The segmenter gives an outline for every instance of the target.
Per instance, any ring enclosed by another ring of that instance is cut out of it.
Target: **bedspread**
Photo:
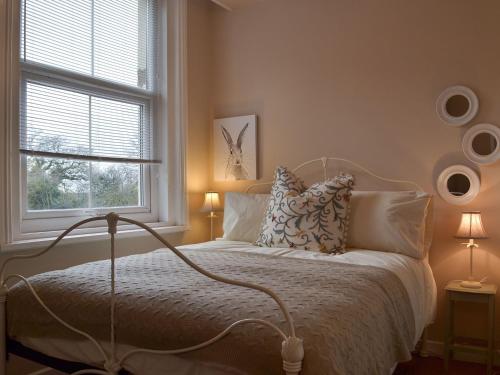
[[[249,253],[238,253],[221,250],[203,251],[184,249],[183,253],[200,266],[216,274],[269,287],[283,299],[295,320],[297,335],[304,340],[305,356],[302,375],[331,374],[387,374],[395,362],[409,360],[415,334],[414,318],[408,295],[399,278],[391,272],[377,267],[331,262],[267,256]],[[167,249],[120,258],[116,260],[117,278],[117,340],[121,343],[145,348],[170,349],[193,345],[213,337],[234,321],[245,318],[267,319],[287,331],[286,323],[276,303],[268,296],[260,292],[213,281],[193,270]],[[100,261],[34,276],[29,279],[49,307],[66,321],[102,340],[109,339],[110,261]],[[210,347],[179,356],[207,363],[214,362],[240,369],[243,374],[281,374],[280,336],[265,326],[246,325],[237,328],[225,338]],[[10,337],[47,337],[79,340],[78,336],[65,329],[40,308],[25,286],[18,282],[8,293],[8,331]]]

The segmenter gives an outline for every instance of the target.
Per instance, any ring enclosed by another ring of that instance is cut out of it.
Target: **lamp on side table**
[[[481,288],[481,282],[476,280],[473,275],[473,249],[479,246],[473,241],[476,239],[483,239],[488,238],[482,223],[480,211],[470,211],[468,212],[463,212],[460,225],[456,234],[455,237],[461,239],[467,239],[468,243],[462,243],[470,249],[470,271],[468,280],[461,281],[461,286],[467,288],[472,288],[477,289]]]
[[[216,217],[215,212],[221,210],[222,206],[220,201],[219,192],[210,191],[205,193],[205,198],[204,203],[200,211],[203,212],[209,212],[208,218],[210,218],[210,240],[213,240],[214,237],[213,232],[213,222]]]

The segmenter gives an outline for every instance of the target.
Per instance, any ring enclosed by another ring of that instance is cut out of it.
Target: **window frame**
[[[158,0],[159,35],[166,40],[160,40],[159,63],[157,75],[158,86],[155,94],[145,90],[126,86],[109,81],[105,81],[85,76],[84,83],[80,74],[64,72],[37,64],[21,62],[19,57],[20,25],[20,0],[6,0],[5,5],[5,38],[0,38],[0,51],[5,50],[5,67],[0,72],[5,72],[5,85],[0,95],[4,94],[4,100],[0,100],[0,111],[4,105],[3,131],[4,161],[0,166],[0,171],[5,189],[0,206],[1,211],[0,250],[7,250],[43,246],[69,226],[68,218],[73,218],[75,222],[81,219],[113,211],[146,223],[165,233],[181,231],[189,228],[187,212],[187,196],[185,186],[185,126],[187,118],[186,39],[187,12],[184,0]],[[32,75],[53,82],[58,82],[62,76],[66,82],[71,80],[84,89],[102,90],[113,98],[142,99],[150,107],[149,120],[156,124],[153,128],[154,149],[163,164],[143,167],[145,197],[143,207],[97,208],[66,210],[47,210],[53,212],[27,212],[19,194],[27,195],[22,189],[24,176],[20,165],[27,159],[19,153],[20,111],[19,91],[23,77]],[[68,242],[102,238],[105,228],[101,223],[75,231],[75,235],[68,238]],[[129,225],[119,225],[119,232],[127,236],[143,234],[144,230],[135,230]]]
[[[31,211],[27,209],[27,187],[26,183],[27,179],[27,173],[26,160],[28,155],[20,155],[20,194],[19,199],[21,203],[22,221],[33,219],[56,218],[65,217],[86,216],[85,213],[90,214],[103,214],[111,209],[117,213],[125,213],[129,214],[144,213],[150,213],[152,216],[149,221],[158,216],[158,211],[151,203],[157,201],[156,196],[157,192],[151,180],[153,165],[141,165],[141,179],[142,205],[137,206],[125,207],[91,208],[59,209],[55,209]],[[145,95],[132,95],[128,92],[123,92],[113,91],[112,95],[109,90],[103,89],[103,87],[91,87],[83,81],[71,83],[58,76],[36,72],[33,70],[22,70],[20,73],[20,95],[21,99],[20,108],[26,101],[26,85],[31,82],[49,87],[70,90],[73,92],[91,95],[94,97],[116,100],[123,102],[135,104],[144,106],[146,120],[151,124],[154,110],[153,103],[153,95],[149,96]],[[39,230],[44,227],[48,229],[55,227],[49,224],[40,228],[40,225],[34,226],[31,224],[26,227],[27,231]],[[21,121],[26,117],[22,116],[18,127],[20,132],[26,131],[27,125]],[[147,220],[145,216],[141,215],[143,220]]]

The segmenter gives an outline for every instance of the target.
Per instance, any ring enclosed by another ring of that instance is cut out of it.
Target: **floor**
[[[443,362],[441,359],[434,357],[423,358],[419,357],[415,357],[412,361],[406,363],[400,364],[394,373],[394,375],[440,375],[444,374]],[[449,375],[486,375],[486,369],[485,365],[465,362],[453,361],[450,364],[450,368]],[[65,375],[57,371],[54,370],[41,373],[39,375]],[[497,368],[492,375],[500,375],[500,368]]]
[[[412,361],[400,364],[394,373],[394,375],[439,375],[444,374],[444,364],[442,359],[434,357],[430,357],[424,358],[415,356]],[[448,375],[486,375],[486,365],[467,362],[451,361]],[[500,375],[500,368],[496,368],[492,375]]]
[[[442,359],[434,358],[423,359],[415,360],[399,366],[393,375],[440,375],[444,374]],[[455,361],[450,367],[449,375],[486,375],[486,369],[484,365],[474,364]],[[55,371],[51,371],[43,374],[44,375],[63,375],[62,373]],[[500,375],[500,368],[493,374],[496,375]]]

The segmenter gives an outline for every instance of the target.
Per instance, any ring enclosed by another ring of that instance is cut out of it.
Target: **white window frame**
[[[113,211],[146,223],[163,233],[177,232],[188,229],[187,202],[185,175],[185,140],[187,117],[187,81],[186,66],[187,62],[186,43],[187,15],[186,0],[158,0],[159,22],[159,35],[168,36],[160,41],[158,83],[157,93],[148,104],[151,109],[150,118],[155,124],[155,139],[158,143],[154,145],[163,164],[142,168],[145,175],[143,190],[146,194],[143,207],[131,207],[95,209],[55,210],[53,217],[47,217],[47,212],[29,212],[23,206],[21,194],[25,194],[22,183],[21,164],[25,158],[19,154],[19,98],[21,66],[19,59],[20,21],[19,0],[6,0],[0,4],[0,11],[6,22],[0,22],[4,29],[0,29],[0,56],[4,51],[5,61],[0,61],[0,74],[6,78],[4,87],[0,86],[0,117],[0,146],[4,151],[1,155],[0,174],[3,194],[0,204],[0,250],[13,250],[44,246],[69,226],[69,218],[75,222],[84,218]],[[66,242],[86,241],[104,238],[107,234],[101,225],[77,230]],[[52,83],[57,82],[57,73],[45,71],[43,66],[33,68],[31,63],[26,74],[43,80],[45,75],[49,76]],[[144,231],[128,225],[120,225],[119,234],[126,236],[142,235]],[[109,83],[106,88],[116,90],[116,98],[122,99],[127,97],[118,84]],[[93,84],[92,79],[88,79],[89,85]]]
[[[83,208],[73,209],[28,211],[26,199],[20,199],[27,196],[25,180],[27,180],[26,155],[20,155],[20,158],[15,160],[19,166],[14,169],[19,170],[21,183],[18,196],[14,197],[15,201],[19,200],[21,204],[21,233],[28,233],[44,231],[54,229],[65,229],[68,225],[66,217],[86,217],[93,215],[105,214],[111,210],[120,214],[126,214],[137,220],[151,222],[157,221],[158,215],[158,207],[152,203],[157,202],[157,184],[151,181],[152,175],[158,167],[153,165],[141,165],[142,183],[141,190],[143,194],[141,206],[104,208]],[[22,98],[25,94],[25,85],[29,82],[37,83],[56,88],[69,89],[73,92],[78,92],[109,99],[115,99],[125,102],[142,105],[146,108],[146,116],[152,121],[153,100],[147,95],[136,95],[132,96],[126,92],[114,92],[111,96],[108,90],[102,90],[98,88],[89,88],[87,84],[78,82],[69,84],[66,80],[60,80],[54,75],[49,73],[45,74],[39,69],[32,69],[33,73],[24,69],[21,73],[20,94]],[[20,129],[24,129],[27,125],[21,124]],[[43,220],[50,218],[54,220]]]

